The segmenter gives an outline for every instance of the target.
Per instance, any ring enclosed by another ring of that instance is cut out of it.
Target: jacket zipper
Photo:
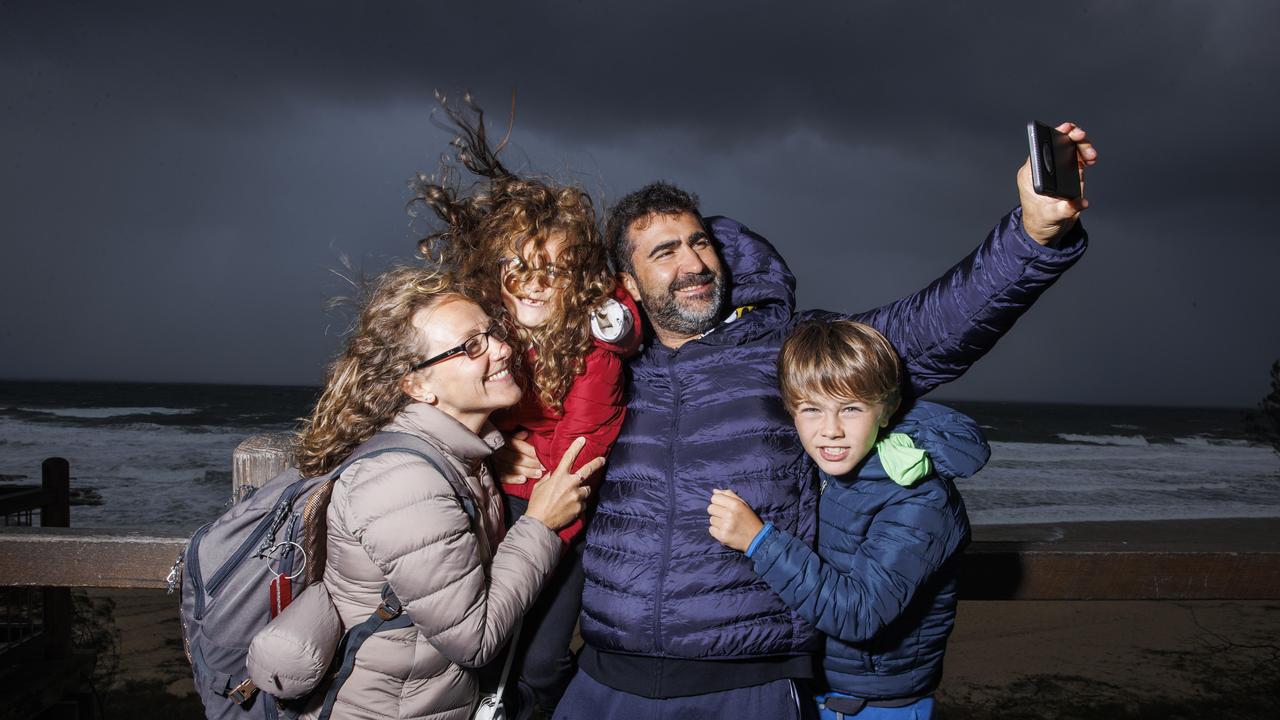
[[[663,537],[663,549],[660,558],[657,592],[655,596],[653,625],[655,648],[659,653],[663,652],[662,630],[661,626],[662,606],[666,570],[670,562],[670,553],[675,510],[674,476],[676,468],[676,449],[677,443],[673,441],[669,445],[669,469],[666,475],[667,516]],[[680,413],[680,385],[674,367],[676,359],[674,353],[668,357],[667,366],[673,394],[673,410],[671,431],[674,435],[673,440],[678,436]]]

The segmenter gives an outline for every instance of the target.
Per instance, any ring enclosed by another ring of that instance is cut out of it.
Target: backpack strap
[[[389,453],[398,452],[416,455],[428,463],[448,481],[458,497],[470,521],[475,522],[478,511],[465,480],[450,461],[444,458],[438,448],[423,439],[407,433],[391,431],[380,431],[369,440],[357,447],[330,475],[330,480],[335,480],[351,465],[357,461]]]
[[[374,633],[384,630],[407,628],[413,624],[411,619],[403,610],[401,603],[387,583],[382,589],[382,604],[362,623],[348,630],[344,635],[335,655],[334,662],[338,666],[336,674],[326,693],[324,701],[318,716],[318,720],[329,720],[338,693],[354,669],[356,655],[363,643]]]

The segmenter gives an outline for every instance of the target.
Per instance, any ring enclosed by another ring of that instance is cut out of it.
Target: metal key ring
[[[290,541],[283,541],[273,546],[264,552],[262,556],[266,559],[269,568],[274,575],[284,577],[290,580],[296,579],[305,571],[308,560],[307,554],[304,548],[296,542]],[[287,546],[292,546],[296,548],[301,555],[302,559],[301,565],[297,571],[290,575],[284,576],[282,572],[272,567],[273,561],[283,559],[275,556],[276,551]]]

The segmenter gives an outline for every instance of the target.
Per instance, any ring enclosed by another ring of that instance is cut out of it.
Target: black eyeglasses
[[[468,337],[459,345],[413,365],[410,371],[416,371],[438,363],[456,356],[464,354],[470,358],[477,358],[487,352],[490,337],[500,341],[505,341],[509,334],[506,324],[494,322],[484,331]]]

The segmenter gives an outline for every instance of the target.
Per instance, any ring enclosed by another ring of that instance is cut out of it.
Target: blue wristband
[[[752,540],[745,552],[746,556],[750,558],[763,540],[774,530],[774,526],[772,522],[767,522]]]

